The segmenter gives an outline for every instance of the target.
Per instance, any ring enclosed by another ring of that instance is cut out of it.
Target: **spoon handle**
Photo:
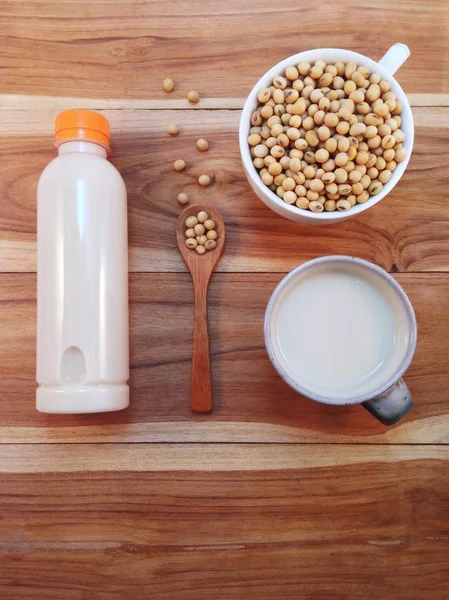
[[[192,367],[191,390],[191,410],[195,412],[211,412],[213,407],[212,396],[211,371],[209,347],[207,301],[208,282],[196,282],[194,279],[194,299],[195,304]]]

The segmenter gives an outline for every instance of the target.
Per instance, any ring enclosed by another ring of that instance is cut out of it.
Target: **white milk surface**
[[[286,287],[279,299],[279,305],[275,311],[274,328],[277,351],[283,367],[291,378],[310,391],[336,399],[362,395],[382,384],[381,380],[388,371],[397,347],[395,316],[392,308],[383,295],[369,279],[350,272],[326,269],[308,274]]]

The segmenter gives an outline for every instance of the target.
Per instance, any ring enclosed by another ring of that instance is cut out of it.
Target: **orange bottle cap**
[[[96,142],[108,148],[110,143],[110,128],[108,120],[101,114],[89,110],[81,109],[72,109],[61,112],[57,115],[55,123],[55,145],[58,146],[64,141],[71,140],[87,140]]]

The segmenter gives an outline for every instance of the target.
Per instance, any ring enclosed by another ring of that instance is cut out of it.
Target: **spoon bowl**
[[[192,270],[209,271],[209,277],[219,259],[223,250],[225,239],[225,229],[223,219],[218,211],[210,207],[199,204],[188,206],[180,215],[177,224],[177,242],[183,260],[192,274]],[[216,224],[217,237],[215,250],[207,251],[202,255],[198,254],[195,250],[190,249],[185,245],[186,239],[185,233],[186,229],[185,222],[188,217],[197,215],[200,211],[205,211],[208,215]]]
[[[207,305],[207,294],[210,277],[223,251],[225,239],[225,228],[223,220],[219,212],[208,206],[197,204],[188,207],[182,212],[178,220],[176,231],[178,247],[182,257],[191,274],[194,287],[194,303],[195,307],[192,364],[191,397],[191,409],[195,412],[210,412],[213,407],[209,343]],[[186,246],[186,227],[185,222],[188,217],[197,215],[201,211],[205,211],[214,222],[217,233],[216,248],[201,255]]]

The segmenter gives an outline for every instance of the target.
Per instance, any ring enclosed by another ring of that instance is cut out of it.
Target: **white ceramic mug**
[[[343,405],[360,403],[385,425],[393,425],[413,408],[412,396],[402,378],[412,359],[415,350],[417,334],[416,320],[410,301],[401,287],[387,272],[367,261],[345,256],[330,256],[309,261],[290,272],[278,285],[272,295],[266,310],[264,333],[267,352],[277,372],[294,390],[318,402],[336,405]],[[354,371],[352,365],[359,362],[359,356],[368,355],[375,346],[375,358],[367,370],[353,379],[339,379],[339,369],[347,365],[350,372]],[[353,287],[355,295],[346,293],[349,288],[341,286],[342,282]],[[388,337],[377,335],[384,323]],[[365,300],[357,306],[354,302],[355,296]],[[358,306],[362,307],[356,319],[355,315]],[[338,373],[330,377],[329,372]]]
[[[245,174],[253,190],[257,195],[267,206],[280,215],[295,221],[317,225],[322,224],[329,224],[344,220],[359,214],[376,204],[392,190],[403,174],[409,161],[414,141],[414,126],[412,112],[407,98],[401,87],[393,76],[411,53],[406,45],[398,43],[391,47],[380,61],[376,62],[365,56],[358,53],[342,49],[326,48],[312,50],[293,55],[282,61],[269,70],[256,84],[250,93],[245,103],[240,120],[239,133],[239,143]],[[367,66],[372,73],[377,73],[384,79],[389,81],[391,91],[395,93],[398,100],[402,103],[401,128],[405,135],[404,147],[407,151],[407,156],[405,160],[397,165],[389,182],[383,186],[382,190],[378,195],[372,196],[364,204],[359,204],[344,212],[340,211],[316,213],[287,204],[263,183],[254,165],[247,139],[251,125],[250,121],[251,115],[258,105],[257,96],[260,89],[269,86],[276,75],[283,74],[286,68],[302,61],[314,62],[318,59],[329,63],[355,61],[358,66]]]

